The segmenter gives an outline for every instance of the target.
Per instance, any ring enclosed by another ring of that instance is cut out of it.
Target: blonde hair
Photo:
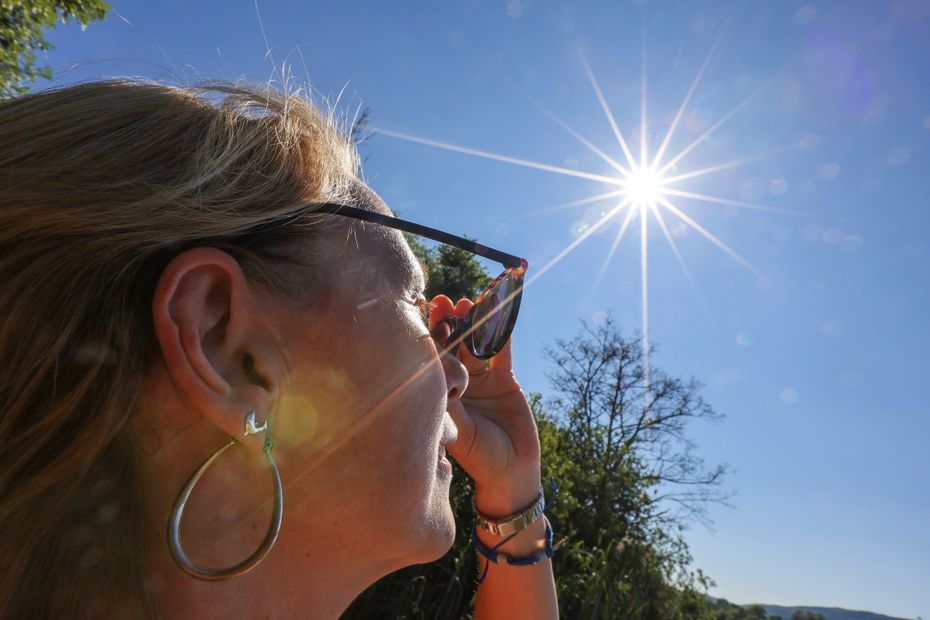
[[[286,217],[304,202],[344,199],[359,169],[354,147],[337,128],[331,113],[323,114],[300,95],[286,95],[224,83],[186,89],[119,79],[64,87],[0,102],[0,559],[0,617],[152,616],[145,591],[140,547],[140,508],[135,494],[134,450],[128,422],[140,397],[141,383],[152,355],[157,355],[151,324],[151,296],[162,269],[179,251],[199,245],[219,247],[232,253],[250,276],[289,295],[300,287],[274,274],[276,262],[300,260],[287,249],[298,236],[304,246],[315,227],[289,225],[257,235],[255,230]]]

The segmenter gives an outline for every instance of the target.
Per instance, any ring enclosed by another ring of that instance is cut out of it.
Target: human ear
[[[202,247],[185,251],[174,258],[162,272],[155,290],[152,309],[155,333],[171,382],[192,413],[200,416],[229,435],[248,442],[244,435],[247,414],[254,409],[259,423],[267,419],[278,396],[283,366],[271,326],[262,310],[257,288],[245,276],[239,264],[230,254],[214,248]],[[260,449],[262,440],[259,436],[249,443]]]

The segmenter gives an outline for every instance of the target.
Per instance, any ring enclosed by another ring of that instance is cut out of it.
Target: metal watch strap
[[[544,512],[545,504],[542,488],[540,486],[540,493],[537,499],[529,506],[525,509],[512,515],[499,520],[490,519],[476,511],[476,520],[477,526],[496,535],[503,536],[508,536],[519,532],[528,527]]]

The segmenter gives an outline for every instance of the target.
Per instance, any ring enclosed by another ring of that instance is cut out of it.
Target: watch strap
[[[477,526],[493,534],[500,536],[508,536],[519,532],[528,527],[544,512],[545,506],[544,495],[540,486],[540,493],[536,500],[526,508],[505,518],[496,520],[487,517],[476,511],[476,522]]]

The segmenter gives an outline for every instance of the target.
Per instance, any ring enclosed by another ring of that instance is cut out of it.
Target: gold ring
[[[477,372],[468,372],[469,376],[476,376],[484,374],[490,369],[490,361],[489,359],[485,361],[483,368]]]

